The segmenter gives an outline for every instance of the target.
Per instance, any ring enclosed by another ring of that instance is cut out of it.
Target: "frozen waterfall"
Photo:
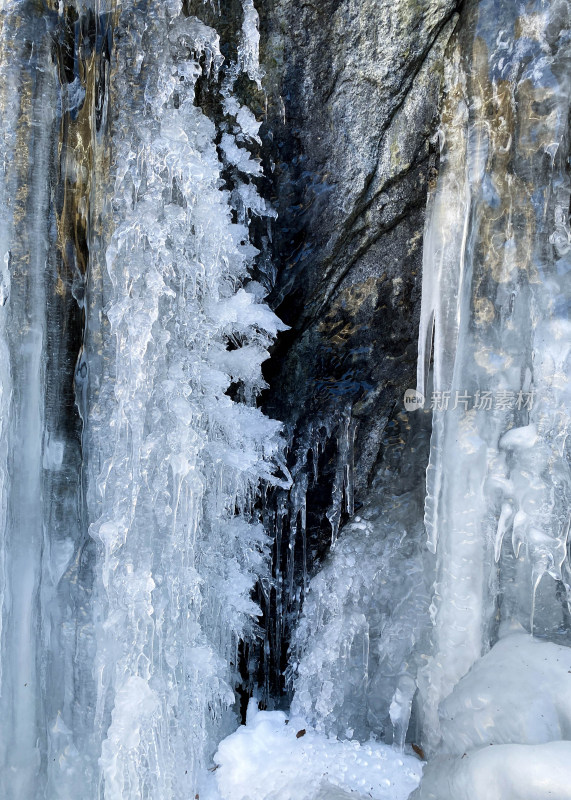
[[[571,454],[569,448],[571,401],[571,2],[567,0],[374,0],[323,0],[323,7],[286,0],[0,0],[0,753],[0,797],[9,800],[401,800],[534,800],[571,798]],[[370,148],[360,103],[370,90],[388,106]],[[313,53],[342,28],[352,46],[341,68]],[[375,362],[375,332],[383,315],[402,328]],[[397,233],[409,214],[398,207],[407,194],[422,229]],[[342,107],[345,152],[331,138]],[[423,267],[398,273],[417,251]],[[323,83],[323,107],[308,107]],[[415,36],[425,49],[409,64]],[[320,25],[304,31],[312,12]]]
[[[561,5],[546,9],[541,3],[522,17],[516,9],[502,8],[500,37],[491,3],[481,2],[474,13],[472,41],[450,43],[455,48],[446,77],[445,96],[455,99],[441,131],[443,163],[439,186],[430,202],[423,280],[427,299],[421,331],[419,387],[425,387],[424,368],[429,356],[424,347],[434,329],[434,426],[427,485],[426,528],[438,561],[433,608],[433,653],[422,677],[421,690],[426,696],[427,736],[438,738],[437,706],[495,639],[502,624],[517,622],[532,633],[568,642],[568,604],[570,588],[568,545],[571,478],[568,447],[570,394],[569,261],[568,215],[570,187],[568,170],[570,86],[568,76],[570,53]],[[468,69],[468,51],[474,53]]]
[[[259,611],[250,592],[268,568],[269,540],[261,526],[257,500],[262,485],[289,484],[281,459],[280,426],[254,406],[263,384],[260,366],[276,333],[285,327],[263,302],[264,288],[248,276],[257,251],[249,241],[248,219],[272,212],[254,187],[260,164],[247,150],[259,127],[250,111],[233,96],[233,84],[242,69],[257,80],[257,15],[245,1],[240,63],[228,64],[222,82],[219,34],[194,16],[182,16],[179,3],[127,3],[106,9],[63,6],[53,12],[25,2],[7,2],[3,7],[1,68],[3,120],[2,243],[2,708],[0,794],[14,800],[37,798],[187,798],[194,794],[198,773],[224,731],[231,731],[239,643],[255,633]],[[198,80],[218,86],[228,121],[221,152],[216,146],[217,127],[195,103]],[[62,364],[57,358],[68,334],[64,305],[75,305],[77,364]],[[231,194],[220,177],[236,163],[242,176]],[[63,399],[65,373],[76,391]]]
[[[570,108],[568,3],[535,3],[523,13],[519,7],[482,0],[469,8],[469,24],[450,38],[443,80],[438,183],[430,190],[424,245],[423,288],[417,389],[432,409],[432,435],[426,481],[425,526],[435,564],[417,554],[414,507],[401,480],[397,488],[400,526],[395,527],[390,502],[347,526],[324,568],[312,581],[298,633],[301,652],[296,670],[293,708],[304,713],[317,726],[349,737],[356,727],[361,738],[373,731],[400,740],[413,712],[409,736],[422,739],[426,753],[456,755],[430,764],[418,798],[538,798],[568,795],[570,744],[528,751],[519,746],[569,739],[566,701],[553,698],[564,684],[568,692],[570,571],[569,544],[571,474],[569,461],[570,357],[569,106]],[[494,760],[480,751],[479,762],[459,763],[472,749],[495,744],[514,745]],[[545,665],[526,680],[527,689],[516,684],[530,647]],[[431,601],[423,601],[426,580],[434,569]],[[394,476],[379,479],[394,493]],[[564,678],[554,678],[559,664],[565,665]],[[546,730],[549,712],[557,719]],[[377,716],[379,701],[385,718]],[[397,656],[395,668],[385,668]]]

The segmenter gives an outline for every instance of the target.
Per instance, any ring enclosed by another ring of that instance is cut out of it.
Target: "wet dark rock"
[[[271,305],[292,329],[281,336],[264,371],[270,387],[263,400],[266,413],[285,422],[290,445],[289,464],[296,484],[289,497],[270,498],[266,524],[280,527],[274,562],[275,590],[260,595],[268,641],[265,655],[260,654],[260,675],[274,693],[283,688],[281,673],[287,662],[288,636],[303,603],[304,585],[326,555],[339,523],[364,501],[374,475],[383,466],[391,428],[402,411],[404,391],[416,384],[416,361],[422,265],[422,240],[428,187],[438,172],[438,147],[435,139],[445,48],[457,22],[456,0],[327,0],[299,3],[292,0],[270,0],[259,4],[264,89],[267,96],[261,132],[266,173],[272,177],[271,198],[279,216],[271,227],[270,255],[277,274],[270,298]],[[343,436],[355,442],[346,453],[341,452]]]
[[[278,313],[293,329],[280,340],[266,371],[271,387],[266,400],[267,411],[277,417],[304,426],[309,417],[324,418],[349,406],[357,423],[355,475],[357,497],[365,490],[379,453],[380,431],[414,380],[422,253],[422,235],[427,189],[438,159],[432,141],[436,127],[443,52],[455,22],[455,1],[440,0],[296,3],[289,0],[275,0],[261,7],[262,47],[269,106],[265,133],[266,159],[273,162],[274,200],[279,216],[272,235],[278,273],[271,300]]]

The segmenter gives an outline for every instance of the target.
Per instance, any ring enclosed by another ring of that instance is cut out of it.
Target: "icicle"
[[[327,517],[331,525],[332,533],[332,546],[336,544],[343,510],[349,514],[353,513],[354,504],[353,493],[354,478],[353,473],[353,451],[355,431],[355,425],[351,417],[351,408],[349,407],[343,413],[337,432],[337,461],[332,493],[331,507],[327,512]]]
[[[404,747],[410,719],[413,699],[416,689],[416,681],[409,675],[403,675],[400,678],[392,701],[389,710],[391,722],[393,726],[393,743],[400,752],[404,752]]]
[[[254,0],[242,0],[243,16],[242,35],[238,50],[239,65],[242,70],[247,73],[250,79],[256,82],[258,89],[261,89],[261,82],[263,75],[260,69],[259,62],[259,43],[260,39],[259,28],[259,17],[254,4]]]
[[[48,745],[46,715],[52,710],[46,694],[45,639],[49,634],[51,620],[42,613],[50,602],[57,605],[49,568],[57,575],[56,543],[52,551],[46,547],[46,474],[57,465],[57,445],[48,452],[49,428],[58,415],[46,413],[47,284],[54,268],[54,249],[49,228],[55,221],[50,207],[53,187],[50,171],[54,136],[57,129],[58,93],[57,72],[51,57],[52,27],[37,9],[18,1],[3,2],[0,36],[0,102],[2,109],[2,132],[0,144],[0,448],[0,713],[4,722],[0,731],[0,795],[20,800],[42,793],[41,758]]]

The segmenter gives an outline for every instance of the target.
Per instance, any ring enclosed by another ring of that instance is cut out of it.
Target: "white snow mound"
[[[353,740],[342,741],[319,733],[309,728],[301,718],[287,719],[286,713],[279,711],[263,712],[256,709],[252,701],[248,710],[247,724],[221,742],[215,757],[217,789],[221,800],[341,800],[345,798],[366,798],[376,800],[406,800],[419,783],[423,765],[416,757],[400,753],[391,746],[372,741],[363,744]]]
[[[443,742],[442,753],[461,755],[468,750],[484,746],[513,743],[530,745],[571,738],[571,648],[540,640],[525,633],[516,633],[500,639],[490,652],[478,661],[442,703],[440,709]]]
[[[461,756],[436,758],[426,766],[421,786],[412,795],[410,800],[571,800],[571,742],[558,741],[540,745],[520,745],[514,744],[484,747]]]

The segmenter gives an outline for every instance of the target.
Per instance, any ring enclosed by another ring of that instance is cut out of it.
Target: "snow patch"
[[[344,741],[318,733],[299,717],[288,718],[283,711],[257,711],[255,699],[249,705],[247,723],[221,742],[215,757],[217,791],[212,787],[200,796],[210,800],[311,800],[353,798],[372,798],[376,800],[405,800],[419,783],[423,765],[416,757],[401,754],[388,745],[372,741],[362,744],[353,740]]]

